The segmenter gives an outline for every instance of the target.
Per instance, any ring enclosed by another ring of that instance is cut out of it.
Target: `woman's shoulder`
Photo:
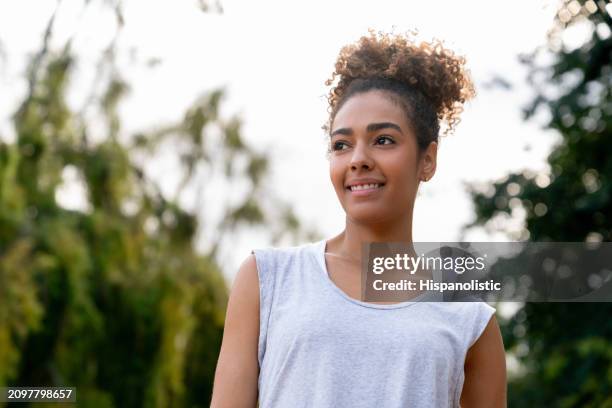
[[[430,306],[437,308],[440,313],[440,318],[447,322],[457,333],[461,333],[468,347],[470,347],[478,339],[493,317],[496,313],[496,309],[484,301],[464,301],[460,302],[432,302]]]
[[[431,302],[431,305],[441,310],[439,311],[456,321],[461,322],[478,320],[482,320],[484,319],[488,321],[492,315],[496,313],[496,309],[484,301],[476,299],[472,301],[460,301],[444,302],[446,301]]]
[[[309,242],[296,245],[276,246],[264,246],[252,249],[251,252],[250,257],[254,257],[257,266],[260,270],[272,267],[277,267],[290,262],[295,262],[296,259],[316,256],[316,250],[321,242]]]
[[[279,254],[293,254],[312,249],[315,246],[321,243],[321,241],[314,242],[308,242],[300,244],[291,245],[275,246],[270,245],[257,247],[251,250],[251,254],[255,254],[258,252],[269,252]]]

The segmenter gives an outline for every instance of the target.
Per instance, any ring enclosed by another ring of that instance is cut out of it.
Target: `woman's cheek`
[[[343,199],[343,194],[344,190],[343,181],[342,175],[333,170],[330,174],[330,179],[333,187],[338,197],[342,202]]]
[[[343,186],[344,170],[343,172],[344,167],[345,169],[343,161],[339,158],[332,158],[330,164],[330,178],[333,185],[336,190],[341,190]]]

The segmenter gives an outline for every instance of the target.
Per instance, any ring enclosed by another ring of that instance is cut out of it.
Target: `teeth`
[[[350,186],[351,191],[357,191],[361,190],[372,189],[380,187],[380,184],[367,184],[363,185]]]

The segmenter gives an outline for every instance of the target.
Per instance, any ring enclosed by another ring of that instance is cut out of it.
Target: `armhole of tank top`
[[[471,337],[470,338],[467,349],[468,350],[473,346],[480,337],[484,331],[490,320],[496,311],[496,309],[491,306],[483,301],[478,302],[474,302],[477,304],[476,311],[476,316],[474,320],[474,324]]]
[[[255,249],[250,252],[255,256],[257,269],[260,305],[259,312],[259,327],[258,350],[258,359],[259,367],[261,368],[266,347],[266,341],[268,330],[271,311],[274,283],[274,277],[273,275],[274,269],[271,265],[271,251],[264,249]]]
[[[475,315],[473,319],[473,323],[465,350],[464,360],[463,364],[460,368],[458,377],[456,383],[454,407],[460,407],[460,399],[464,384],[465,378],[465,359],[469,350],[476,342],[479,339],[491,318],[497,310],[485,302],[481,301],[477,302],[472,302],[475,306]]]

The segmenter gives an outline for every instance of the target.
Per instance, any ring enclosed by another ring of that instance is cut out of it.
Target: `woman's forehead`
[[[334,118],[332,126],[332,133],[339,128],[348,128],[360,130],[365,130],[371,123],[395,123],[405,131],[408,127],[406,115],[402,108],[387,95],[383,92],[377,91],[368,91],[368,92],[352,95],[343,105],[339,110]]]

